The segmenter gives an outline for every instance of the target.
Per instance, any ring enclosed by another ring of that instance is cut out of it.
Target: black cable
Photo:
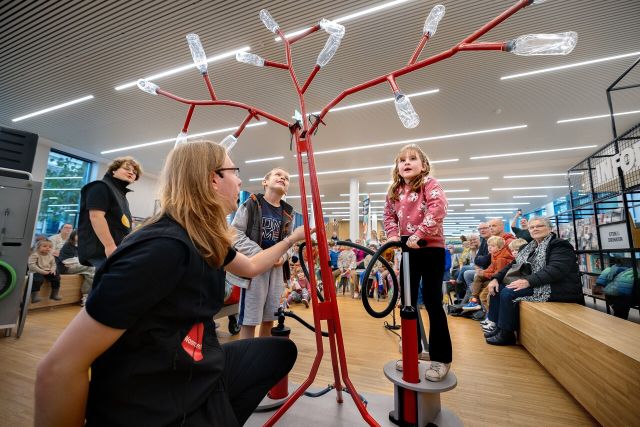
[[[309,272],[303,257],[303,250],[306,244],[306,242],[302,242],[299,246],[298,252],[300,265],[305,276],[309,282],[310,283],[312,282],[310,278]],[[324,298],[321,291],[317,285],[316,287],[316,291],[318,299],[322,302],[324,302]]]
[[[315,332],[315,327],[312,325],[308,323],[303,319],[298,316],[291,311],[284,311],[283,313],[285,317],[290,317],[298,321],[306,327],[312,331]],[[328,332],[322,331],[321,332],[322,336],[327,337],[329,336]]]

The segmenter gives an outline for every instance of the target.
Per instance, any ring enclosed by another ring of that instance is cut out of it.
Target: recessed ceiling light
[[[297,198],[301,198],[301,196],[299,195],[288,195],[284,197],[288,198],[286,199]],[[320,197],[325,197],[325,195],[321,194]],[[306,196],[307,198],[311,198],[312,196],[308,195],[310,196]]]
[[[598,145],[586,145],[588,146],[567,147],[555,149],[541,150],[522,152],[508,153],[491,155],[477,156],[470,157],[471,160],[494,158],[506,157],[515,156],[535,154],[566,151],[585,149],[594,148]]]
[[[562,176],[567,176],[567,175],[566,171],[565,173],[550,173],[542,174],[520,175],[510,175],[504,176],[502,177],[506,179],[525,178],[545,177]],[[573,173],[569,173],[569,175],[581,175],[584,173],[582,172],[571,172]]]
[[[171,138],[128,146],[119,148],[102,151],[99,153],[106,154],[151,146],[166,143],[173,142],[177,141],[175,137]],[[237,125],[236,127],[233,127],[215,130],[207,131],[199,133],[188,135],[188,139],[191,139],[203,136],[215,134],[232,132],[238,129]],[[269,122],[264,121],[260,121],[247,125],[246,128],[258,126],[265,125]],[[264,178],[260,178],[261,181]]]
[[[351,104],[340,107],[331,108],[330,112],[335,112],[358,108],[388,102],[393,102],[395,99],[395,97],[391,97],[387,98],[379,99],[366,102]],[[432,89],[430,90],[406,94],[407,97],[411,98],[438,93],[441,90],[437,89]],[[314,112],[308,114],[310,115],[317,115],[321,113],[321,111]]]
[[[464,203],[459,203],[461,204],[448,204],[449,207],[460,207],[464,206]]]
[[[516,199],[527,198],[546,198],[549,196],[547,195],[515,195],[512,197]]]
[[[267,161],[284,159],[284,156],[278,156],[274,157],[262,158],[257,159],[247,160],[245,162],[246,164],[262,162]]]
[[[326,150],[314,152],[314,155],[318,155],[335,153],[379,148],[397,145],[403,145],[422,142],[447,139],[468,136],[507,131],[512,130],[526,128],[528,125],[517,125],[507,127],[488,129],[451,134],[440,135],[436,136],[403,140],[355,146]],[[458,161],[458,159],[448,159],[447,162]],[[433,161],[431,163],[442,163],[446,161]]]
[[[489,180],[489,177],[465,177],[463,178],[438,178],[436,179],[440,182],[445,182],[464,181]],[[365,184],[370,185],[389,185],[392,183],[389,181],[374,181],[372,182],[368,182]]]
[[[492,208],[469,208],[464,210],[467,212],[484,212],[488,211],[500,213],[507,213],[512,212],[516,210],[516,208],[503,208],[505,209],[499,208],[494,208],[496,207]]]
[[[528,72],[520,73],[501,77],[501,80],[504,80],[522,77],[538,74],[556,71],[588,65],[603,62],[625,58],[640,55],[640,52],[634,52],[630,53],[618,55],[580,62],[559,66],[536,70]]]
[[[351,14],[340,17],[333,20],[333,21],[338,23],[345,22],[363,16],[370,14],[411,1],[412,0],[396,0],[380,4],[376,6],[358,11]],[[285,38],[293,37],[303,33],[310,28],[306,28],[301,30],[297,30],[293,32],[285,34]],[[280,41],[282,37],[276,37],[274,41]]]
[[[516,187],[496,188],[492,188],[493,191],[516,191],[520,190],[541,189],[548,189],[563,188],[568,189],[568,186],[564,185],[560,185],[562,186],[545,186],[523,187]]]
[[[559,124],[572,122],[588,120],[604,118],[609,118],[611,114],[603,114],[601,115],[589,116],[585,117],[581,117],[569,119],[558,120],[557,123]],[[640,110],[633,110],[635,111],[631,111],[616,113],[614,115],[615,117],[640,113]]]
[[[505,202],[501,203],[471,203],[470,206],[493,206],[497,205],[501,206],[506,205],[528,205],[531,203],[529,202]]]
[[[471,190],[467,189],[444,189],[445,193],[455,193],[468,192]]]
[[[12,122],[17,122],[29,118],[44,114],[49,112],[67,107],[76,104],[95,98],[93,95],[89,95],[60,104],[50,107],[31,113],[12,119],[11,118]]]
[[[479,196],[477,197],[462,197],[446,198],[449,200],[457,200],[455,201],[464,200],[485,200],[490,198],[487,196]]]
[[[152,80],[156,81],[161,78],[172,75],[195,68],[194,62],[189,64],[165,71],[143,78],[143,79],[148,81]],[[218,61],[230,57],[235,57],[237,52],[243,52],[251,50],[249,46],[243,46],[243,47],[216,55],[207,58],[207,63]],[[137,85],[138,79],[115,87],[114,89],[118,91],[132,87]]]

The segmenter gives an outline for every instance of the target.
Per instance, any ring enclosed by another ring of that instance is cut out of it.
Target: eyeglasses
[[[236,167],[232,167],[234,168],[222,168],[215,170],[215,174],[216,173],[222,178],[223,178],[222,171],[233,171],[236,176],[239,177],[239,172],[240,168]]]
[[[535,225],[531,226],[530,224],[529,228],[530,230],[533,229],[543,228],[547,228],[547,225],[541,224],[539,225]]]

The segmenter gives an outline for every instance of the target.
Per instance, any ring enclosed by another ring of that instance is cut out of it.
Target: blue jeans
[[[471,285],[474,279],[475,273],[475,266],[474,268],[464,271],[463,276],[464,281],[467,287],[467,291],[469,291],[469,293],[471,289]]]
[[[513,302],[516,298],[533,295],[533,288],[530,287],[517,291],[507,288],[503,285],[500,285],[499,292],[496,296],[490,296],[489,320],[495,322],[500,329],[507,331],[516,331],[518,324],[519,308],[519,304]]]
[[[475,271],[475,266],[472,264],[468,264],[470,265],[466,265],[462,266],[456,278],[458,282],[464,282],[464,274],[466,271],[473,270]],[[471,282],[473,280],[472,278]]]

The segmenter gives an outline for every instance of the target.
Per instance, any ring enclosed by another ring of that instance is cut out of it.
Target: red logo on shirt
[[[203,323],[194,324],[194,325],[184,338],[182,342],[182,347],[189,356],[193,358],[194,361],[198,362],[203,359],[202,348],[203,344],[204,327]]]

